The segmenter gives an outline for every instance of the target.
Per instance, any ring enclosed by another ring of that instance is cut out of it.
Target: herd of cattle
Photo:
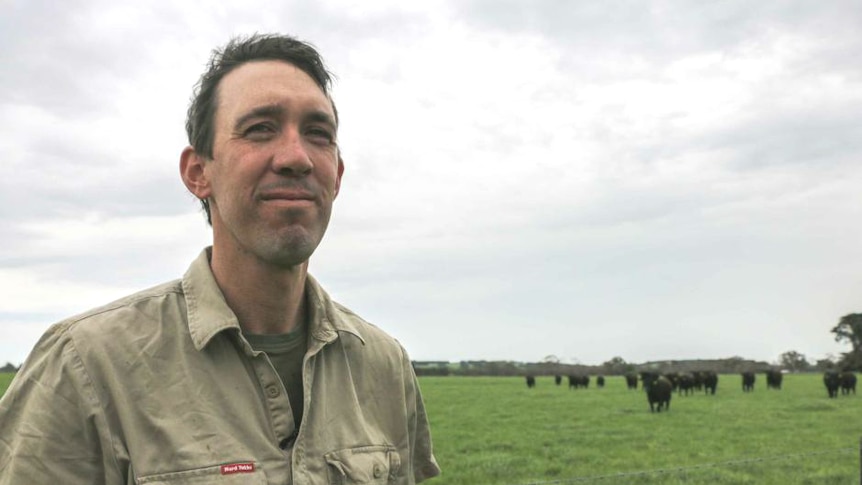
[[[678,372],[661,373],[644,371],[640,373],[640,380],[645,391],[652,412],[668,411],[672,394],[676,391],[681,395],[688,395],[697,391],[703,391],[707,394],[715,394],[718,382],[718,374],[712,371]],[[838,396],[839,388],[843,395],[855,394],[857,378],[853,372],[848,371],[840,372],[831,370],[824,373],[823,380],[830,399]],[[783,378],[782,372],[777,370],[769,370],[765,372],[767,388],[780,390]],[[568,375],[569,389],[588,388],[590,383],[590,375]],[[754,390],[756,374],[750,371],[741,372],[743,392],[750,392]],[[638,389],[638,374],[629,373],[624,376],[629,390]],[[526,375],[526,383],[529,389],[536,386],[535,376]],[[605,384],[605,377],[600,375],[596,379],[597,387],[602,388]],[[554,378],[556,386],[562,384],[563,377],[557,374]]]

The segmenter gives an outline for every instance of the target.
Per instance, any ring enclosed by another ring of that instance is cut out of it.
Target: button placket
[[[277,385],[273,384],[270,384],[266,386],[266,391],[267,395],[271,398],[275,398],[279,396],[281,392]]]
[[[284,391],[280,380],[265,353],[262,352],[253,359],[253,365],[261,386],[270,422],[275,436],[276,443],[279,444],[294,433],[291,414],[287,396]]]

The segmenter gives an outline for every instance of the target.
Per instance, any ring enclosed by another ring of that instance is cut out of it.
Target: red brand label
[[[240,473],[251,473],[255,471],[254,463],[235,463],[233,464],[227,464],[221,466],[221,474],[226,475]]]

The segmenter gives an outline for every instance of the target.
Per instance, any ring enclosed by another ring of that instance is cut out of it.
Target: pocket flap
[[[400,456],[394,447],[385,445],[372,445],[333,451],[325,454],[325,460],[344,483],[355,484],[367,484],[386,483],[390,477],[394,477],[400,469],[401,463]]]

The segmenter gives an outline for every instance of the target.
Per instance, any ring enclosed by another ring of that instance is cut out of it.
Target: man
[[[0,484],[242,484],[416,483],[440,473],[432,452],[429,429],[420,393],[407,353],[395,340],[332,300],[307,272],[308,260],[325,233],[344,168],[337,144],[338,117],[328,91],[331,79],[315,49],[287,36],[254,36],[231,41],[222,51],[216,51],[192,101],[187,122],[190,144],[180,158],[181,177],[188,190],[201,200],[213,229],[213,244],[195,260],[183,278],[131,296],[57,324],[46,332],[0,402]]]

